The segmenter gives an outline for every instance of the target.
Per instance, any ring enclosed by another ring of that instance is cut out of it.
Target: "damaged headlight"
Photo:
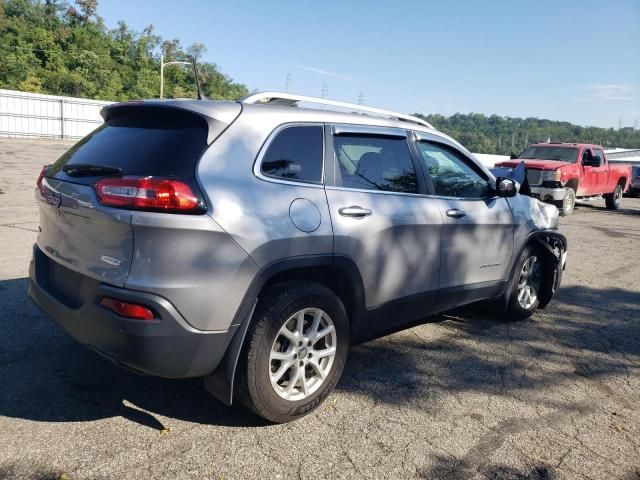
[[[531,197],[530,208],[531,218],[536,227],[540,229],[558,229],[559,211],[555,206],[544,203]]]

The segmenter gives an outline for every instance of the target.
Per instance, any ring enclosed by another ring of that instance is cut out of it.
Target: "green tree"
[[[495,115],[487,116],[478,113],[464,114],[457,113],[449,117],[437,114],[425,115],[415,114],[431,123],[436,128],[459,140],[462,144],[470,150],[477,153],[498,154],[507,155],[511,153],[520,153],[528,144],[545,142],[549,139],[556,142],[597,143],[605,147],[640,148],[640,131],[629,127],[616,130],[610,128],[584,127],[565,122],[534,118],[521,118],[503,117]]]
[[[111,100],[153,98],[159,95],[159,63],[161,51],[170,60],[186,60],[191,57],[201,60],[206,51],[206,45],[197,42],[185,50],[177,39],[166,41],[156,34],[152,24],[139,33],[131,29],[121,20],[115,29],[109,30],[99,15],[97,0],[77,0],[71,5],[58,0],[0,0],[0,88]],[[249,94],[246,86],[234,82],[220,71],[217,65],[205,62],[200,65],[202,89],[208,97],[220,99],[234,99]],[[166,71],[166,96],[195,97],[195,83],[192,70],[184,68],[171,68]]]

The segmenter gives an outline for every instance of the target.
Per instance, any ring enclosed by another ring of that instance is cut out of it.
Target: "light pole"
[[[164,66],[167,65],[179,64],[186,65],[191,65],[191,63],[190,62],[182,61],[178,61],[164,62],[164,55],[162,54],[161,53],[160,72],[161,77],[160,84],[160,99],[163,99],[164,89]]]

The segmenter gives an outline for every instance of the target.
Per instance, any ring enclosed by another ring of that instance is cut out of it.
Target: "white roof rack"
[[[260,92],[247,96],[241,100],[242,103],[251,104],[267,104],[281,106],[290,106],[298,102],[304,102],[349,109],[361,112],[394,118],[400,120],[418,124],[430,128],[434,128],[431,124],[417,117],[396,112],[345,102],[331,100],[315,97],[276,92]]]

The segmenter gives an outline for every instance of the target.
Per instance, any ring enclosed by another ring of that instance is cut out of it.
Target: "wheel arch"
[[[355,262],[346,256],[328,254],[294,257],[280,260],[271,263],[261,269],[250,286],[233,321],[233,325],[240,324],[215,372],[205,378],[205,388],[217,399],[228,405],[232,404],[236,368],[253,314],[260,300],[261,295],[275,285],[287,281],[303,280],[316,282],[332,290],[341,300],[345,307],[351,325],[365,312],[365,302],[363,281]]]
[[[623,193],[626,189],[627,185],[627,177],[625,176],[621,176],[618,181],[617,185],[621,185],[623,190]]]
[[[572,188],[577,196],[578,194],[579,183],[579,179],[576,177],[570,179],[566,182],[564,186],[567,188]]]

